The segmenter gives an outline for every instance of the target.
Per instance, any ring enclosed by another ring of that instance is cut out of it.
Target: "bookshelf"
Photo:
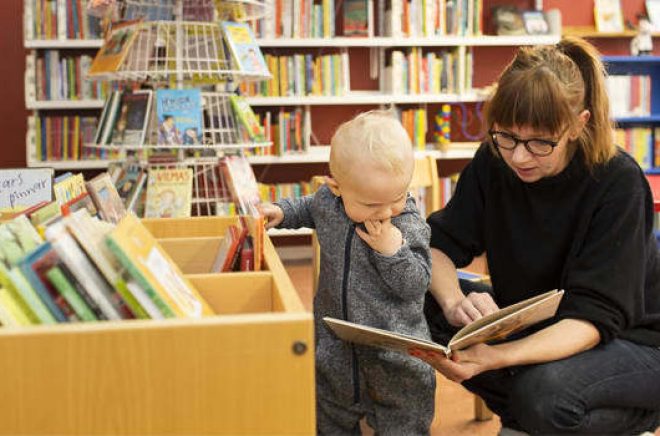
[[[339,54],[342,59],[341,71],[331,73],[333,82],[340,75],[346,77],[331,90],[300,90],[305,86],[309,87],[310,75],[309,59],[289,61],[286,86],[274,83],[256,88],[242,87],[242,91],[257,113],[269,120],[264,123],[273,127],[284,111],[301,111],[303,115],[303,150],[294,147],[294,153],[272,156],[254,156],[249,159],[256,166],[268,166],[288,163],[315,164],[328,161],[321,157],[324,152],[316,149],[327,144],[336,126],[361,111],[377,108],[392,107],[401,110],[420,108],[426,110],[426,149],[434,149],[431,133],[433,129],[433,116],[444,103],[481,104],[487,98],[488,88],[473,86],[473,49],[506,48],[512,50],[516,47],[558,43],[560,35],[497,36],[484,34],[491,0],[472,0],[464,2],[467,20],[463,24],[464,28],[427,30],[426,23],[415,31],[411,23],[406,30],[405,13],[397,21],[384,7],[401,3],[369,0],[371,30],[368,37],[348,37],[342,35],[342,5],[328,0],[310,3],[303,0],[299,3],[283,1],[275,4],[271,15],[254,24],[257,41],[266,55],[279,56],[311,56],[316,69],[317,56]],[[423,89],[400,92],[390,89],[384,77],[393,74],[387,70],[391,53],[396,50],[410,52],[416,49],[421,56],[448,52],[455,56],[457,68],[455,84],[439,90]],[[436,153],[440,166],[443,160],[470,159],[470,155],[461,156]],[[281,76],[282,59],[270,63],[271,71],[278,70]],[[322,12],[316,11],[313,19],[308,19],[306,12],[321,6]],[[283,9],[292,7],[294,19],[288,19]],[[327,22],[325,13],[334,10]],[[318,80],[315,69],[311,80]],[[323,75],[323,83],[331,76]],[[418,4],[416,0],[411,0],[408,4]],[[279,88],[279,92],[270,92],[274,88]],[[399,31],[393,30],[398,25]]]
[[[643,129],[648,134],[637,135],[633,133],[631,138],[621,139],[624,143],[617,144],[624,147],[634,156],[643,167],[648,174],[660,174],[660,151],[657,143],[660,139],[660,88],[660,56],[604,56],[602,58],[609,75],[634,76],[650,76],[650,82],[650,110],[648,114],[619,116],[612,118],[619,129]],[[614,97],[613,105],[617,103],[618,98]],[[628,100],[635,96],[627,96]]]

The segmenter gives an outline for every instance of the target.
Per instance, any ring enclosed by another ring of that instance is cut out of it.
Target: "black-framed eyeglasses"
[[[521,143],[529,153],[536,156],[547,156],[551,154],[556,146],[558,145],[559,141],[554,141],[543,139],[532,138],[524,140],[513,135],[502,131],[489,130],[488,132],[495,146],[504,150],[513,151]]]

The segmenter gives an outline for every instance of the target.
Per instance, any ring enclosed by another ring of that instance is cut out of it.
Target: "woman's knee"
[[[584,402],[579,389],[575,389],[567,379],[563,366],[553,363],[537,365],[521,370],[513,384],[510,396],[510,413],[519,424],[527,431],[534,433],[567,433],[579,431],[586,415]]]

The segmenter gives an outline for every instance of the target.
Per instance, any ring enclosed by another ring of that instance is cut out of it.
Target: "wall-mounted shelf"
[[[103,108],[104,104],[104,100],[53,100],[51,101],[30,101],[26,103],[26,108],[29,110],[54,110],[85,109],[96,109]]]
[[[262,47],[284,47],[293,48],[316,47],[377,47],[381,48],[394,47],[438,47],[461,46],[518,46],[556,44],[560,39],[559,35],[517,36],[502,36],[485,35],[481,36],[442,36],[431,38],[404,38],[382,37],[360,38],[343,37],[327,38],[289,38],[259,39],[258,44]]]
[[[399,95],[385,94],[380,92],[358,91],[354,91],[342,96],[313,96],[291,97],[246,97],[251,106],[301,106],[324,105],[354,105],[371,104],[375,105],[406,104],[444,103],[461,102],[477,102],[484,101],[487,95],[485,91],[477,90],[461,94],[413,94]]]
[[[91,39],[87,40],[83,39],[59,40],[46,40],[40,39],[38,40],[25,40],[24,43],[25,48],[30,49],[70,49],[93,48],[100,48],[103,43],[103,39]]]
[[[594,26],[564,26],[561,33],[565,36],[576,36],[584,38],[631,38],[637,35],[638,32],[634,30],[628,30],[621,32],[598,32]],[[660,37],[660,33],[655,32],[651,35],[655,38]]]

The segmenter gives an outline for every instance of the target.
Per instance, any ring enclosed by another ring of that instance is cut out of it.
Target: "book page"
[[[448,354],[449,350],[445,347],[431,341],[404,334],[353,323],[329,317],[322,318],[326,324],[340,339],[350,342],[358,344],[378,347],[408,353],[408,350],[415,348]]]
[[[470,323],[454,335],[449,344],[449,348],[456,350],[468,347],[473,344],[501,339],[513,333],[521,330],[533,324],[554,316],[564,292],[563,290],[553,290],[512,305],[506,307],[496,312]]]

